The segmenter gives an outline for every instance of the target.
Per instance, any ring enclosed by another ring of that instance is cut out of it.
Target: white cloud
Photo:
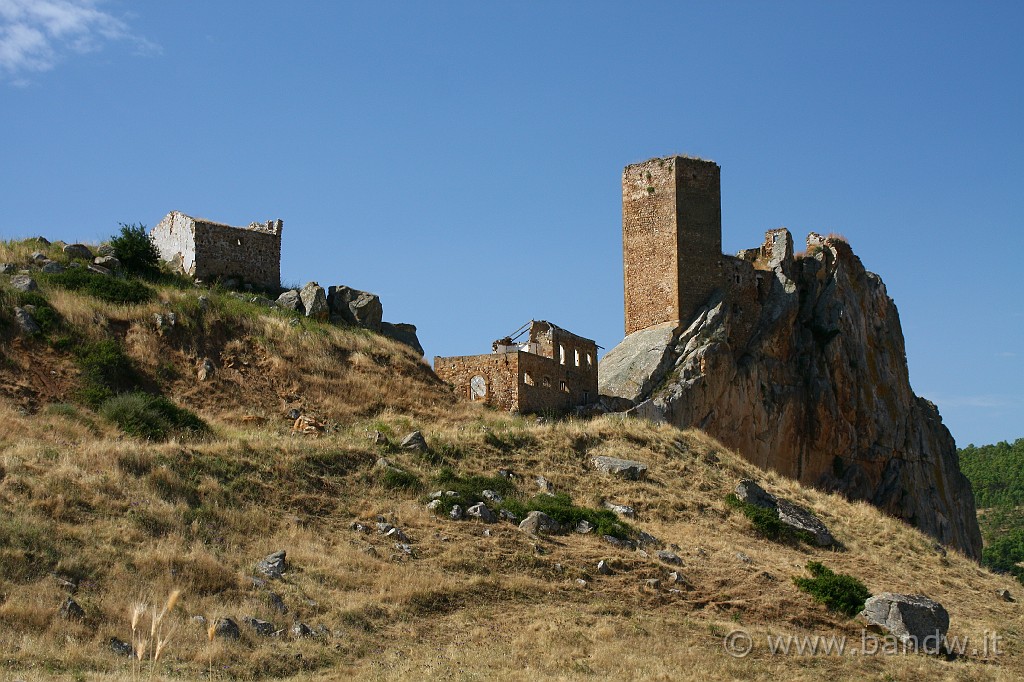
[[[130,41],[142,50],[152,52],[156,46],[143,38],[131,34],[125,21],[98,9],[96,0],[0,0],[0,76],[5,76],[16,84],[26,82],[27,75],[51,70],[68,52],[81,54],[99,50],[104,43],[112,41]]]

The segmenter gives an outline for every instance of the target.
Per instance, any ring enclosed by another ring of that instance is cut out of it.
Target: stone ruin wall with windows
[[[152,229],[151,236],[163,259],[172,263],[182,271],[200,281],[208,281],[220,278],[239,278],[245,283],[276,290],[280,285],[280,268],[282,220],[275,220],[251,224],[247,227],[236,227],[196,218],[174,211],[169,214]]]
[[[456,393],[462,399],[481,402],[506,410],[530,413],[549,411],[563,412],[596,401],[598,392],[596,346],[593,341],[576,335],[547,322],[535,321],[530,324],[530,339],[523,344],[495,342],[493,353],[471,356],[435,357],[434,368],[439,378],[453,386]]]

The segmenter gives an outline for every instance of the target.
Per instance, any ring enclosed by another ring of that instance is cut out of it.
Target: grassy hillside
[[[26,339],[13,326],[11,307],[26,302],[0,277],[0,573],[0,664],[6,678],[26,680],[243,679],[806,679],[1021,679],[1024,625],[1019,606],[996,598],[997,590],[1019,588],[1010,578],[994,574],[874,509],[761,472],[701,433],[614,417],[538,421],[460,403],[407,348],[367,331],[331,327],[239,299],[229,292],[162,283],[142,302],[120,305],[42,278],[32,306],[50,308],[42,334]],[[950,635],[980,638],[995,630],[1002,636],[1000,656],[970,653],[957,657],[770,654],[766,635],[847,636],[860,646],[861,624],[816,602],[793,583],[812,561],[862,580],[870,591],[920,592],[944,603],[951,616]],[[454,521],[426,509],[431,490],[456,490],[468,502],[486,486],[504,493],[506,507],[522,510],[538,505],[538,475],[550,481],[565,515],[601,520],[605,501],[630,505],[636,517],[618,520],[621,535],[637,540],[646,532],[660,541],[642,551],[616,546],[593,533],[530,537],[508,522]],[[765,539],[728,496],[746,476],[817,513],[845,548],[840,551]],[[167,427],[166,440],[146,440],[125,427],[126,407],[109,402],[139,395],[158,396],[201,420],[202,428]],[[155,662],[153,642],[141,664],[111,651],[110,639],[132,640],[132,608],[144,604],[136,635],[148,640],[151,616],[175,589],[182,593],[157,630],[164,643]],[[599,474],[589,462],[597,454],[639,459],[650,467],[645,481],[626,481]],[[258,560],[277,550],[287,551],[287,572],[278,580],[253,579]],[[722,638],[738,628],[750,632],[756,647],[745,659],[726,655]],[[314,434],[296,434],[286,413],[298,408],[325,426]],[[208,624],[228,616],[239,624],[240,639],[208,635]],[[401,438],[418,428],[430,446],[425,453],[400,449]],[[31,247],[0,244],[0,262],[23,261]],[[260,637],[245,618],[269,620],[281,635]],[[72,594],[84,617],[63,619],[57,609]],[[407,537],[387,537],[375,529],[380,516]],[[681,567],[658,559],[660,547],[679,555]],[[291,634],[296,620],[309,626],[311,637]],[[207,359],[214,370],[204,381],[197,377]]]
[[[992,445],[977,447],[971,445],[959,451],[962,470],[971,481],[979,513],[979,520],[985,543],[982,563],[996,570],[1009,573],[1024,581],[1024,512],[1024,437],[1011,444],[1005,441]]]

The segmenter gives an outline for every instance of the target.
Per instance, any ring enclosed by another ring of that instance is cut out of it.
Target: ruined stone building
[[[434,357],[434,369],[437,376],[454,387],[457,394],[466,400],[481,402],[506,410],[526,413],[546,411],[564,412],[577,406],[588,404],[597,399],[598,383],[597,347],[594,341],[571,333],[546,321],[532,321],[514,334],[494,342],[491,354],[451,357]],[[527,340],[519,341],[518,337],[528,331]]]
[[[173,210],[153,228],[150,235],[164,260],[172,263],[184,273],[202,282],[223,278],[237,278],[246,283],[276,290],[280,285],[280,269],[282,220],[275,220],[251,224],[247,227],[236,227],[192,217]]]

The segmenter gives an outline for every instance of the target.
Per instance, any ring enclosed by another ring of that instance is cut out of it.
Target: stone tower
[[[625,334],[666,322],[686,323],[694,313],[720,285],[721,243],[720,167],[714,162],[687,157],[673,156],[630,165],[623,170],[623,242],[625,285]]]

